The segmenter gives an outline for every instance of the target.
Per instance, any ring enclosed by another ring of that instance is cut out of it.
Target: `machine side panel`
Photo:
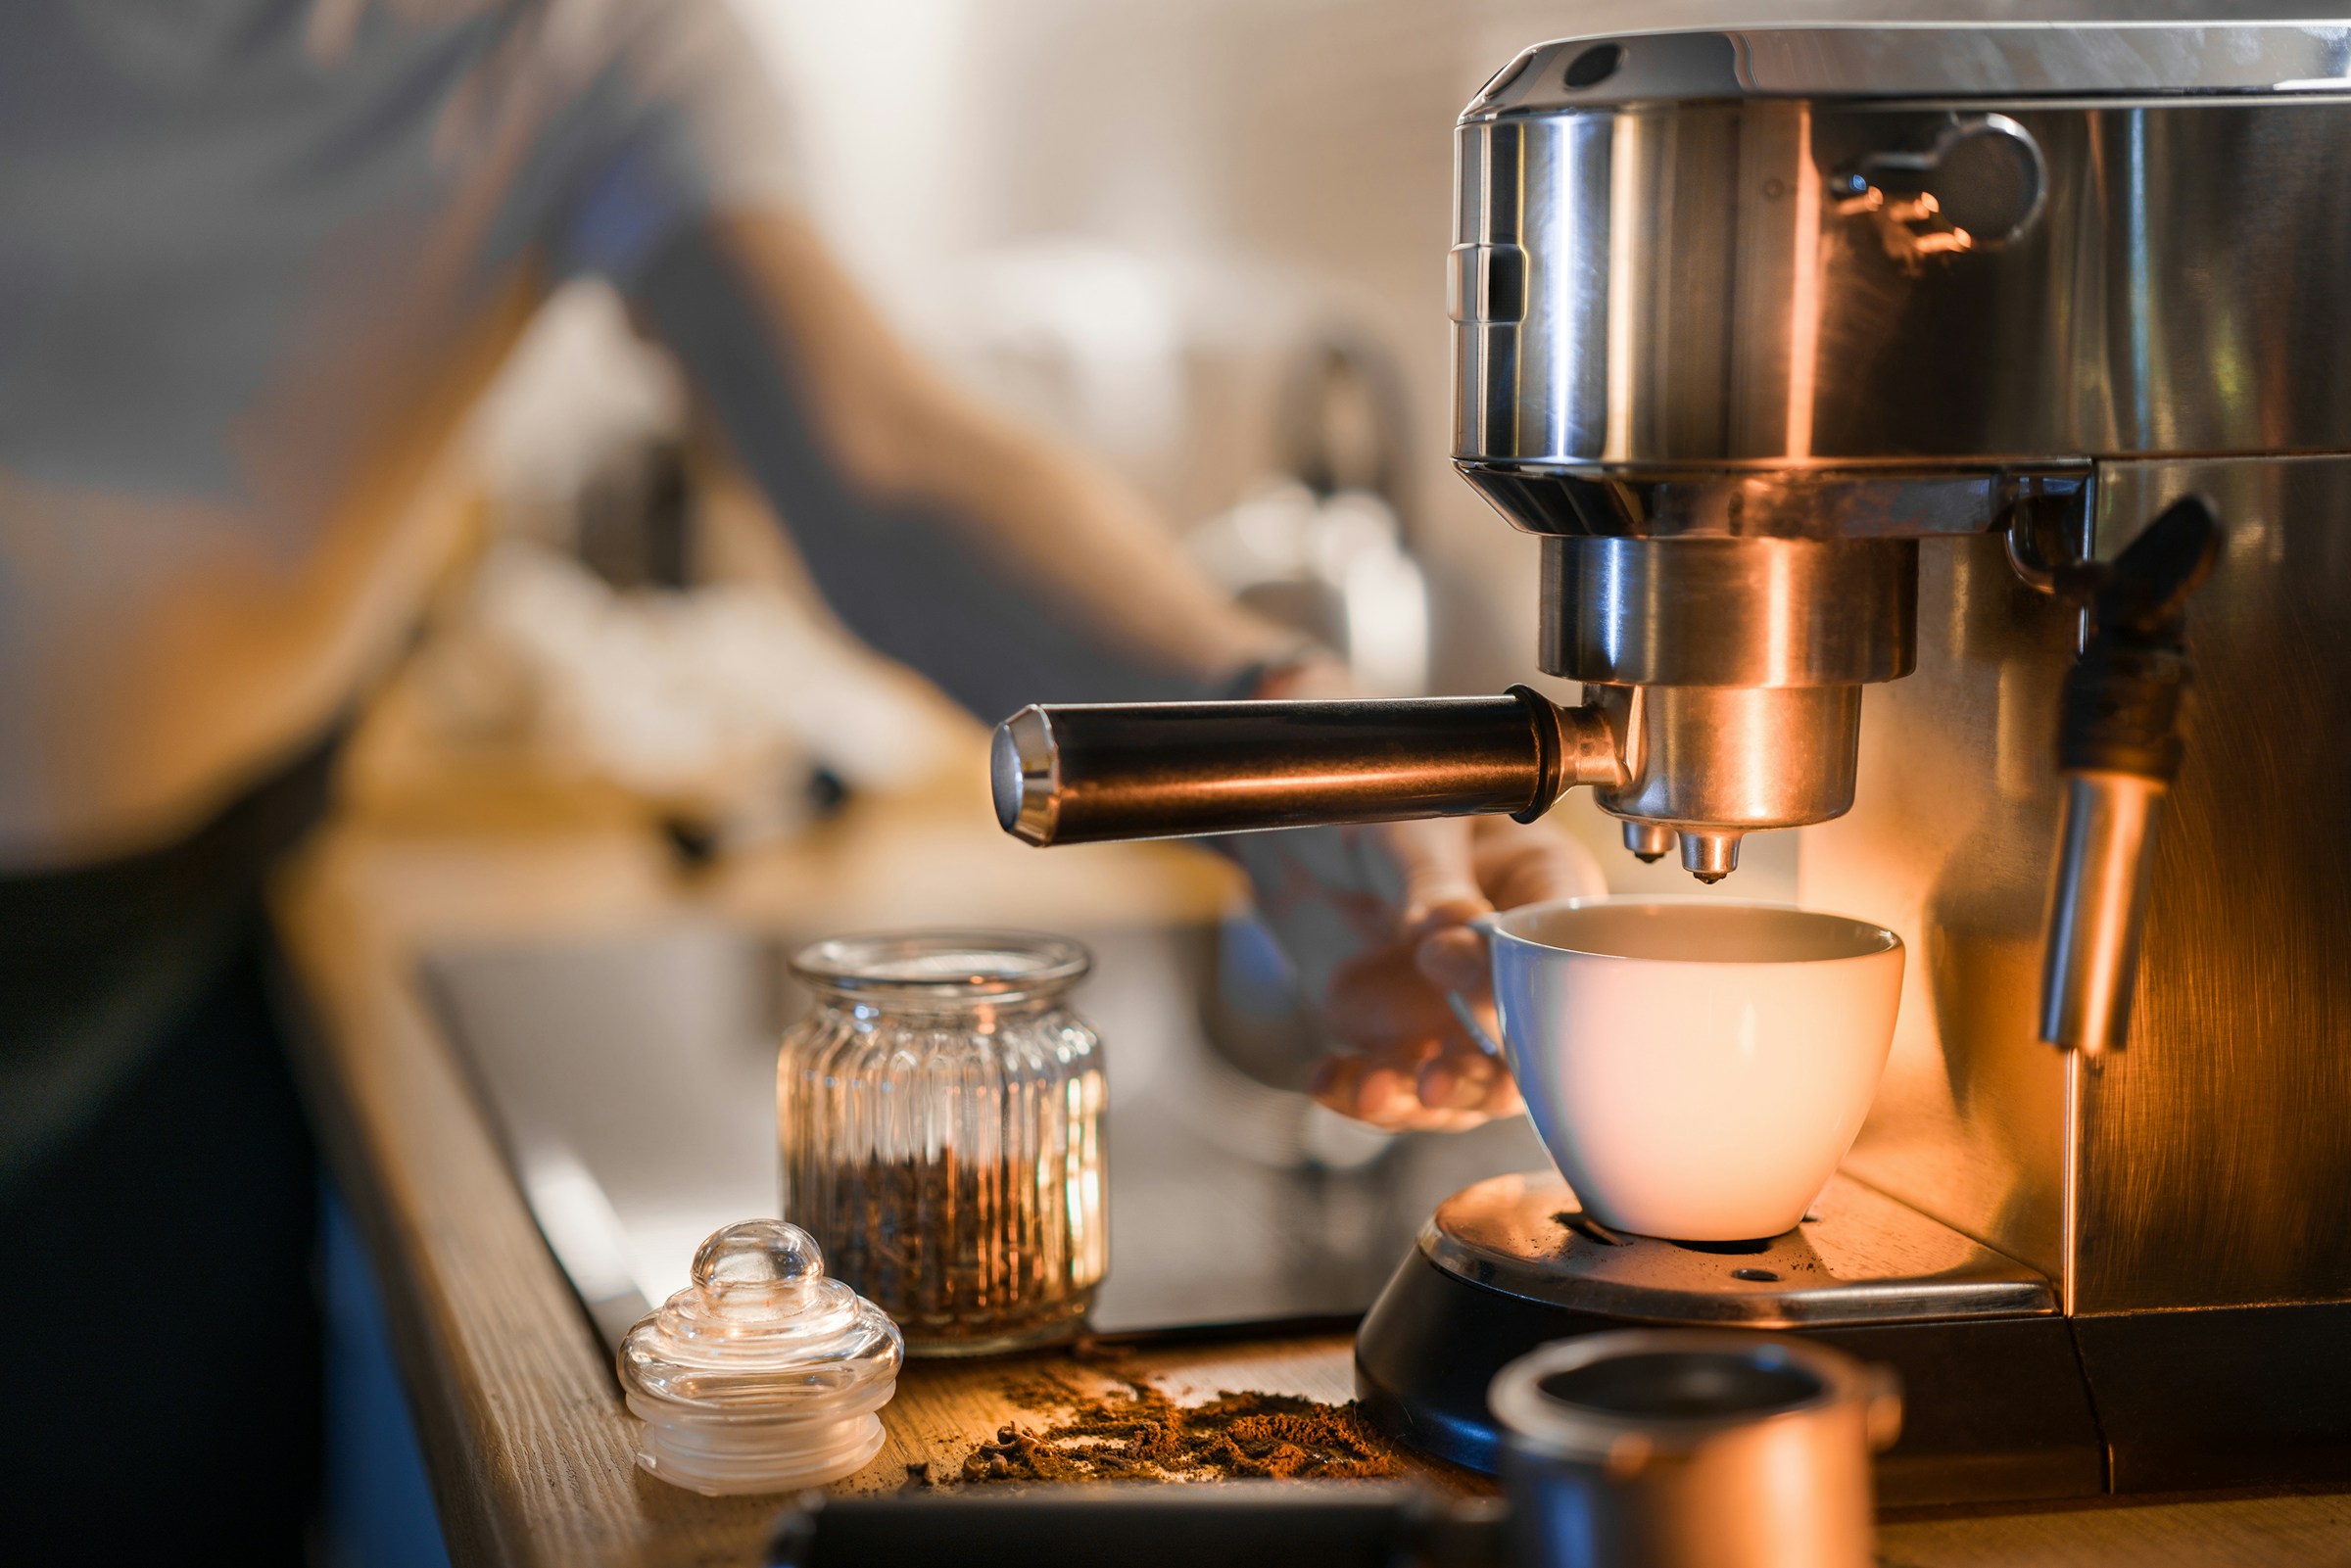
[[[2083,1313],[2351,1299],[2351,857],[2343,853],[2336,820],[2351,790],[2351,457],[2123,465],[2100,472],[2096,509],[2098,553],[2110,556],[2174,498],[2199,492],[2214,503],[2228,532],[2226,555],[2189,609],[2189,642],[2197,666],[2184,727],[2187,754],[2158,835],[2135,1011],[2127,1049],[2080,1071],[2076,1232],[2069,1309]]]
[[[1846,1168],[1902,1201],[2062,1282],[2064,1274],[2065,1062],[2037,1038],[2041,931],[2058,797],[2053,766],[2057,691],[2074,645],[2075,616],[2016,580],[1997,537],[1983,535],[1921,546],[1916,674],[1865,690],[1856,801],[1847,817],[1802,830],[1798,878],[1801,902],[1890,925],[1910,950],[1895,1038],[1878,1098]]]
[[[2111,554],[2173,498],[2196,490],[2214,500],[2230,532],[2227,554],[2189,612],[2197,674],[2185,724],[2186,760],[2159,832],[2130,1044],[2098,1065],[2068,1063],[2036,1039],[2042,930],[2056,829],[2055,695],[2073,646],[2073,614],[2016,584],[1992,536],[1922,548],[1918,674],[1867,691],[1855,806],[1846,819],[1804,830],[1799,879],[1803,902],[1890,923],[1912,945],[1902,1012],[1885,1084],[1847,1167],[1864,1180],[2060,1280],[2075,1314],[2351,1300],[2351,861],[2333,847],[2332,811],[2351,796],[2351,458],[2113,465],[2097,481],[2098,553]],[[2069,1132],[2066,1074],[2077,1074]]]

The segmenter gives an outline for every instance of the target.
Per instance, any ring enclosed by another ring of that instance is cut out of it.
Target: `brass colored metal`
[[[1556,730],[1560,771],[1559,787],[1622,788],[1630,780],[1620,736],[1604,712],[1590,705],[1566,707],[1552,703],[1528,688],[1515,686],[1511,691],[1522,701],[1536,705],[1536,722],[1540,728],[1547,720]],[[1554,802],[1547,800],[1520,816],[1527,821]]]

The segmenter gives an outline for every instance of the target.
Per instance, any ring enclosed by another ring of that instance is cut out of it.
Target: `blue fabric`
[[[326,1325],[326,1460],[323,1555],[326,1568],[447,1568],[450,1562],[418,1443],[393,1355],[378,1282],[348,1212],[330,1184],[321,1184],[320,1245]]]

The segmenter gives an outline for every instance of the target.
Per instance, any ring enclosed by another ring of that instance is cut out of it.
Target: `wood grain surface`
[[[331,829],[285,879],[276,901],[297,997],[310,1017],[298,1063],[332,1163],[371,1249],[453,1558],[456,1564],[744,1564],[756,1562],[775,1499],[706,1499],[647,1478],[633,1463],[633,1432],[604,1353],[539,1235],[475,1098],[412,981],[418,952],[452,939],[606,932],[672,917],[689,901],[753,915],[762,909],[886,911],[907,896],[949,901],[997,873],[993,845],[965,851],[966,826],[811,845],[799,869],[773,863],[736,885],[683,882],[668,853],[638,824],[607,817],[523,832],[510,816],[467,832],[429,831],[414,823]],[[2280,1496],[1897,1522],[1881,1529],[1883,1561],[1905,1568],[2174,1563],[2351,1565],[2351,1498]],[[972,1446],[1022,1413],[1005,1388],[1017,1365],[947,1361],[911,1363],[886,1415],[888,1446],[846,1490],[898,1488],[914,1463],[950,1477]],[[1352,1390],[1346,1338],[1325,1336],[1273,1342],[1144,1346],[1138,1359],[1178,1400],[1246,1388],[1344,1401]],[[1172,861],[1154,897],[1213,900],[1217,890]],[[1067,885],[1047,897],[1099,897]]]

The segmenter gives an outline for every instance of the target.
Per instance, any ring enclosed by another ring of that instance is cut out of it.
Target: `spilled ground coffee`
[[[1082,1397],[1049,1376],[1011,1389],[1015,1403],[1034,1410],[1067,1412],[1036,1429],[1009,1423],[966,1457],[959,1472],[965,1482],[1050,1482],[1277,1478],[1319,1479],[1394,1477],[1404,1468],[1352,1404],[1331,1405],[1299,1397],[1260,1393],[1222,1393],[1201,1405],[1180,1406],[1133,1371],[1113,1371],[1122,1389],[1108,1397]]]

